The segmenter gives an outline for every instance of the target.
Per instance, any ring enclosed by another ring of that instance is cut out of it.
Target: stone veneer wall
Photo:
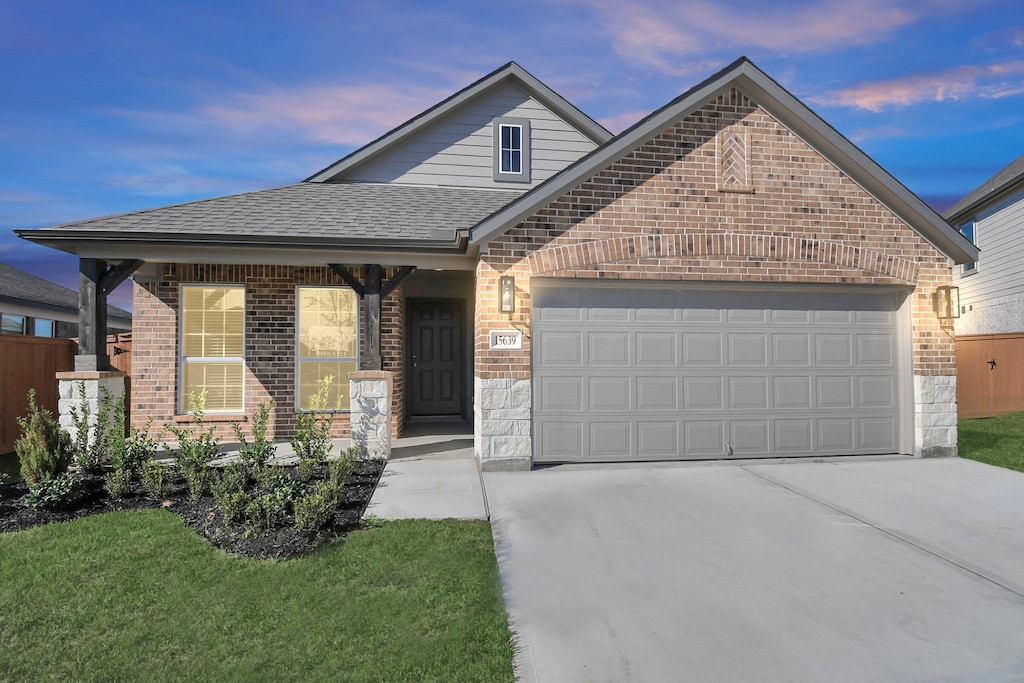
[[[84,406],[89,412],[89,427],[97,425],[97,417],[106,393],[115,401],[123,394],[125,387],[125,374],[118,371],[72,371],[57,373],[58,389],[58,420],[61,427],[70,434],[72,441],[77,438],[78,432],[71,413],[74,408],[81,416]],[[84,401],[81,395],[84,388]]]
[[[273,398],[275,407],[270,419],[269,434],[275,438],[289,438],[295,431],[296,287],[302,285],[345,286],[343,281],[327,266],[163,264],[159,279],[134,286],[131,416],[133,426],[144,426],[149,416],[153,416],[155,430],[168,423],[188,421],[188,417],[178,412],[178,318],[180,285],[194,283],[244,285],[246,289],[245,414],[223,415],[207,414],[207,422],[216,425],[216,434],[228,440],[235,439],[229,423],[252,414],[259,403]],[[404,296],[401,286],[382,302],[382,322],[381,339],[384,370],[392,373],[391,433],[396,435],[401,426],[404,402]],[[348,437],[350,425],[349,412],[337,416],[333,432],[336,437]],[[384,268],[384,280],[394,275],[395,268]],[[355,274],[362,280],[362,269],[354,269]],[[360,330],[364,324],[360,305]],[[361,331],[361,344],[366,340]]]
[[[708,281],[898,285],[911,290],[913,375],[926,378],[929,386],[956,382],[952,336],[942,329],[931,305],[936,287],[952,282],[949,259],[817,152],[735,88],[659,134],[484,247],[477,270],[476,342],[477,450],[484,467],[523,466],[521,438],[508,452],[497,449],[497,437],[510,437],[506,417],[497,411],[521,407],[513,392],[521,398],[531,377],[530,316],[532,277],[679,281]],[[745,131],[743,185],[733,187],[718,162],[718,140],[724,131]],[[915,392],[915,415],[955,413],[955,402],[943,392]],[[523,350],[490,350],[487,332],[511,327],[525,330]],[[503,274],[516,277],[516,313],[507,316],[497,312],[498,281]],[[926,433],[931,447],[955,447],[955,432],[931,427],[917,434],[916,450],[923,449]]]

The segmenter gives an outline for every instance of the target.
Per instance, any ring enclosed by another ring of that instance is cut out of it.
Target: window
[[[240,286],[183,285],[181,291],[181,389],[180,404],[182,412],[190,411],[189,393],[198,395],[205,391],[205,411],[210,412],[240,412],[244,410],[243,389],[245,336],[244,332],[245,302],[245,289]]]
[[[530,121],[526,119],[503,117],[494,120],[493,128],[494,144],[494,180],[501,182],[530,182]]]
[[[0,331],[4,334],[12,334],[21,335],[25,334],[26,329],[26,321],[24,316],[20,316],[4,314],[0,317]]]
[[[960,226],[959,231],[970,241],[975,245],[975,223],[971,221]],[[962,265],[962,274],[966,274],[976,270],[976,262],[971,261]]]
[[[348,373],[358,369],[359,332],[358,327],[358,298],[351,289],[334,287],[299,287],[297,291],[297,325],[298,329],[297,382],[298,406],[300,410],[310,410],[310,399],[319,391],[322,378],[332,377],[326,408],[348,410],[350,406]]]
[[[42,337],[54,337],[55,327],[55,322],[51,320],[41,319],[34,319],[34,335]]]

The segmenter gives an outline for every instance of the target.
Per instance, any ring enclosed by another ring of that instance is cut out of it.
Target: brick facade
[[[137,282],[134,289],[134,309],[132,387],[132,424],[141,427],[151,414],[156,429],[167,423],[184,420],[178,409],[178,320],[180,284],[196,283],[244,285],[246,290],[245,415],[251,415],[260,402],[273,399],[276,405],[270,420],[270,434],[279,439],[294,435],[296,423],[295,403],[296,387],[296,287],[303,285],[346,286],[329,267],[304,267],[265,265],[231,265],[165,264],[158,279],[142,284]],[[391,432],[396,435],[400,428],[404,410],[404,295],[401,287],[382,301],[381,322],[383,369],[392,373],[393,381]],[[207,421],[217,425],[217,435],[233,440],[229,420],[240,420],[241,415],[221,416],[210,414]],[[339,415],[335,423],[335,435],[342,438],[350,433],[348,412]],[[391,277],[395,269],[385,269],[384,279]],[[360,305],[360,327],[364,326]]]
[[[488,348],[487,330],[509,325],[528,330],[530,323],[530,281],[532,276],[578,278],[901,285],[912,288],[914,375],[954,375],[953,338],[940,326],[931,304],[935,288],[951,282],[951,270],[946,256],[763,109],[734,89],[660,134],[487,245],[477,268],[476,376],[482,378],[530,378],[530,351],[528,335],[521,351],[493,351]],[[718,154],[720,134],[740,128],[746,132],[745,191],[723,188]],[[497,279],[505,274],[516,276],[517,311],[510,316],[497,313]]]
[[[761,107],[733,88],[599,172],[483,248],[477,270],[475,377],[479,391],[494,390],[495,382],[531,379],[530,318],[531,277],[881,285],[906,287],[911,293],[913,375],[929,380],[914,386],[915,454],[955,454],[955,426],[933,424],[937,413],[955,413],[955,402],[945,400],[947,392],[929,388],[937,382],[955,382],[955,355],[951,330],[940,325],[931,301],[936,288],[952,282],[949,258]],[[522,350],[490,350],[487,331],[511,327],[526,331]],[[498,313],[498,278],[503,275],[515,276],[517,307],[511,316]],[[485,461],[494,444],[478,435],[478,452]],[[530,466],[528,457],[495,466],[514,470]],[[517,424],[503,439],[519,433]]]

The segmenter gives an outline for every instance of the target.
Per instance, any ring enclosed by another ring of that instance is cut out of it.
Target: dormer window
[[[515,182],[526,183],[530,182],[530,121],[526,119],[503,117],[494,120],[493,128],[494,142],[494,180],[500,182]]]

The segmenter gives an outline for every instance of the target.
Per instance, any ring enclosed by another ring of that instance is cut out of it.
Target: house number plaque
[[[491,331],[489,337],[490,342],[489,345],[490,349],[522,349],[522,332],[519,330],[499,330],[497,331]]]

